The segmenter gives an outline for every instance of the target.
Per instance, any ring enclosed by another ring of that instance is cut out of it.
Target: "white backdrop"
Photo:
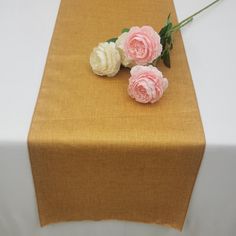
[[[26,140],[42,76],[48,50],[60,0],[0,0],[0,236],[123,236],[232,236],[236,235],[236,127],[236,77],[234,73],[236,49],[236,20],[235,16],[236,0],[224,0],[198,17],[182,31],[185,46],[201,112],[207,143],[206,151],[191,201],[183,232],[154,225],[116,221],[90,222],[71,222],[51,225],[41,228],[39,223]],[[174,0],[179,20],[183,19],[208,4],[211,0]]]

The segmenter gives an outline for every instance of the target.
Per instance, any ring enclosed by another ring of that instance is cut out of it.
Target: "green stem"
[[[175,31],[178,30],[193,20],[194,17],[204,11],[209,8],[213,5],[220,1],[221,0],[215,0],[215,1],[203,8],[192,15],[183,20],[172,28],[171,31]]]
[[[188,19],[188,20],[183,22],[180,26],[176,27],[175,26],[171,28],[172,29],[168,32],[172,33],[177,31],[181,28],[188,24],[192,21],[193,21],[193,18],[192,18]]]

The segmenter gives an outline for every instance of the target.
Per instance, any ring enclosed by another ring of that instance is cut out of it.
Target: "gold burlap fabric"
[[[166,225],[181,229],[183,224],[194,184],[204,151],[204,135],[191,77],[180,33],[175,34],[174,48],[171,55],[172,59],[172,69],[167,69],[160,63],[159,68],[169,80],[169,87],[164,96],[158,103],[151,105],[144,105],[137,103],[128,96],[127,89],[129,74],[129,70],[123,69],[115,78],[107,79],[99,77],[93,74],[89,65],[89,56],[93,47],[109,38],[119,35],[122,28],[134,26],[151,25],[158,31],[164,23],[170,11],[175,23],[176,19],[174,6],[171,0],[131,0],[127,1],[115,0],[62,0],[48,56],[44,75],[28,139],[29,150],[41,224],[73,220],[91,220],[114,219],[155,223]]]

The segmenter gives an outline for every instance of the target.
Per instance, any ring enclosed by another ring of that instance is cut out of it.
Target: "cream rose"
[[[116,46],[120,53],[121,58],[121,62],[124,67],[128,67],[130,68],[135,65],[134,61],[128,58],[125,53],[124,48],[124,44],[128,35],[128,32],[125,32],[121,34],[118,38],[116,42]]]
[[[106,76],[111,77],[115,76],[118,72],[120,68],[121,62],[121,57],[115,43],[113,42],[103,42],[98,45],[98,46],[94,48],[90,56],[90,64],[94,73],[101,76]]]

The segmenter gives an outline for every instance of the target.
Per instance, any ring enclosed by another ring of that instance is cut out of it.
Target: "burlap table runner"
[[[191,194],[204,151],[204,135],[181,36],[178,32],[175,36],[175,44],[172,53],[172,69],[168,69],[160,64],[159,68],[169,80],[169,88],[160,102],[152,105],[142,105],[129,98],[127,94],[129,71],[123,69],[115,79],[103,79],[93,74],[89,65],[89,55],[92,49],[99,42],[118,35],[122,28],[137,25],[152,25],[158,32],[165,21],[167,16],[171,11],[175,23],[176,19],[174,6],[171,0],[131,0],[127,1],[111,0],[96,0],[91,1],[75,0],[62,0],[58,17],[50,48],[44,75],[28,139],[30,157],[37,198],[40,220],[42,225],[54,222],[73,220],[88,220],[115,219],[146,222],[168,225],[180,229],[183,225]]]

